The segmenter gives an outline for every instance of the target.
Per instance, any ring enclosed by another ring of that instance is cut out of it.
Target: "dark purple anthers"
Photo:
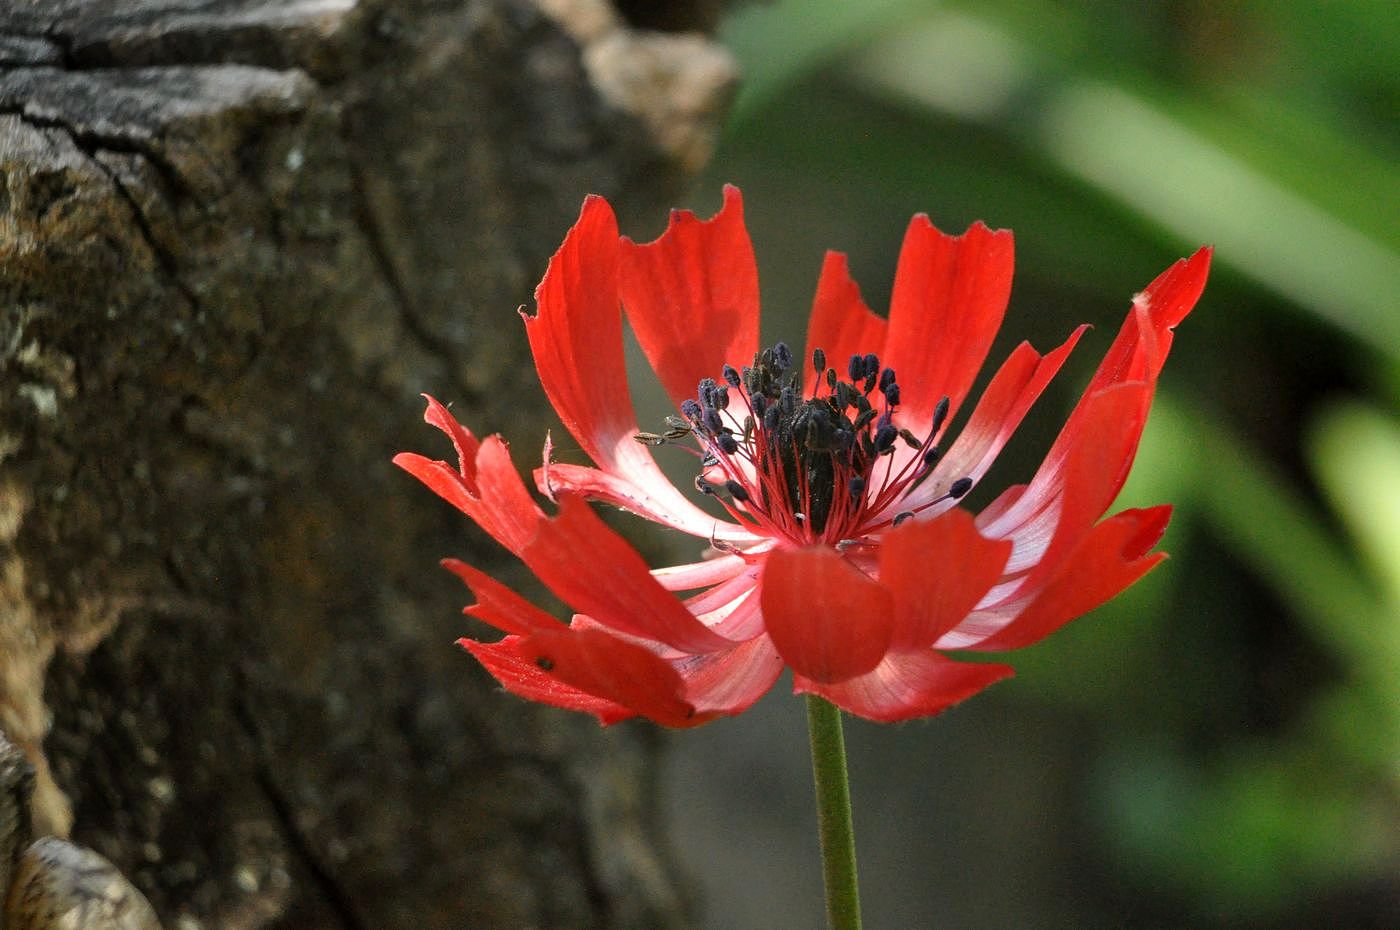
[[[852,354],[847,367],[848,380],[842,379],[821,348],[812,349],[811,393],[803,396],[804,375],[785,344],[777,343],[755,354],[752,366],[723,365],[722,380],[703,378],[696,386],[697,397],[681,402],[681,417],[668,417],[665,433],[636,433],[637,440],[658,446],[690,434],[698,441],[702,474],[694,483],[699,493],[716,498],[730,514],[801,541],[837,541],[844,545],[929,513],[933,506],[963,497],[974,484],[970,476],[954,481],[940,497],[924,496],[902,511],[896,505],[933,475],[941,452],[933,443],[949,414],[950,400],[945,396],[936,407],[927,439],[894,422],[901,391],[893,367],[881,368],[877,354]],[[878,387],[883,405],[868,396]],[[898,439],[908,450],[896,455]]]
[[[932,422],[930,435],[936,434],[942,426],[948,415],[950,406],[950,398],[945,396],[937,403],[934,413]]]

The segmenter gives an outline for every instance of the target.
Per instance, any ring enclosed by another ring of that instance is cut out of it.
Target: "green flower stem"
[[[859,930],[861,925],[853,823],[840,709],[819,696],[807,695],[808,726],[813,766],[824,875],[827,917],[830,930]]]

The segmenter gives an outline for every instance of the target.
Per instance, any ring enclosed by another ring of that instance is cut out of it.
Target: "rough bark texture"
[[[548,422],[516,314],[588,190],[612,196],[624,212],[657,208],[704,158],[734,75],[727,58],[703,37],[633,29],[604,2],[500,0],[0,0],[0,725],[33,764],[35,835],[70,833],[124,870],[171,928],[660,927],[684,920],[650,807],[648,730],[609,730],[505,697],[450,643],[462,626],[450,607],[468,596],[432,564],[442,554],[465,555],[508,576],[513,569],[453,512],[388,464],[394,451],[440,449],[416,395],[431,390],[483,431],[507,426],[527,467]],[[0,786],[0,853],[17,791],[17,769]]]

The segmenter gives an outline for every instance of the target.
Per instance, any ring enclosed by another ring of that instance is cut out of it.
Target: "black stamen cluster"
[[[720,464],[719,455],[734,456],[747,447],[756,467],[764,474],[781,477],[782,491],[761,483],[762,505],[805,511],[794,515],[816,533],[823,532],[835,506],[855,507],[866,490],[866,474],[876,458],[890,453],[899,438],[920,454],[920,470],[912,484],[916,486],[931,473],[941,452],[931,443],[949,414],[949,401],[946,397],[936,406],[928,439],[921,441],[912,431],[895,427],[892,415],[901,398],[895,370],[882,366],[876,353],[851,355],[844,381],[820,348],[814,349],[811,359],[818,386],[811,398],[802,397],[802,372],[787,345],[780,342],[755,354],[753,364],[737,370],[729,364],[722,368],[722,382],[706,377],[697,384],[696,397],[681,402],[681,417],[668,417],[664,434],[638,433],[637,440],[658,445],[691,433],[701,440],[703,469]],[[717,486],[697,476],[696,488],[709,496],[723,490],[735,501],[749,502],[750,490],[732,478]],[[730,390],[738,390],[750,409],[738,434],[721,414],[730,407]],[[960,479],[949,488],[948,496],[959,499],[972,485],[971,479]],[[885,404],[878,410],[870,397],[877,389]],[[900,513],[895,524],[913,515]],[[769,500],[777,492],[786,499]]]

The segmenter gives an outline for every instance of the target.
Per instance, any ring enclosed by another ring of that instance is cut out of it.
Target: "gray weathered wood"
[[[35,833],[71,834],[123,869],[170,927],[658,927],[683,917],[650,806],[648,730],[611,730],[507,698],[450,643],[464,626],[451,609],[468,595],[433,566],[439,555],[464,555],[520,582],[492,545],[388,462],[397,450],[438,448],[420,419],[419,391],[451,400],[477,428],[508,428],[527,468],[548,421],[515,315],[589,190],[609,194],[625,213],[656,209],[705,158],[733,78],[728,59],[703,37],[634,31],[603,2],[299,0],[0,0],[0,724],[35,766]]]

